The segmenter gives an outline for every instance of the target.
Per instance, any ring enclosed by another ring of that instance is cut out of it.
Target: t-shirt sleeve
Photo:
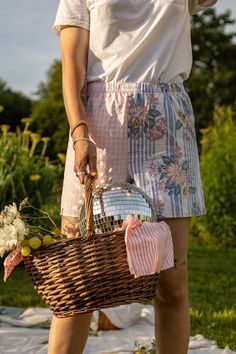
[[[61,27],[61,26],[66,25],[70,25],[83,28],[89,30],[90,17],[89,10],[87,6],[87,0],[60,0],[60,1],[57,12],[55,21],[52,29],[56,35],[60,35]]]
[[[200,6],[199,4],[199,0],[189,0],[189,9],[190,15],[193,15],[200,11],[206,10],[207,8],[212,6],[216,4],[217,0],[205,0]]]

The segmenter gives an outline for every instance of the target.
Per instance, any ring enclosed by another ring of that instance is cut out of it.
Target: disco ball
[[[156,212],[151,199],[139,188],[133,184],[125,183],[117,183],[94,189],[93,194],[93,217],[95,233],[102,233],[112,231],[122,224],[128,214],[132,214],[137,217],[142,221],[150,221],[148,222],[156,221]],[[80,213],[80,231],[83,236],[85,234],[86,226],[85,207],[83,203]]]

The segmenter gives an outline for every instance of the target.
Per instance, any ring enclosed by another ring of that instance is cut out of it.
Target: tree
[[[16,126],[21,124],[20,120],[24,117],[28,117],[30,113],[31,109],[32,101],[27,97],[21,93],[12,90],[8,87],[6,82],[0,79],[0,105],[4,108],[1,113],[0,120],[0,124],[7,124],[11,126],[14,131]]]
[[[51,148],[54,152],[58,152],[65,151],[67,142],[68,134],[68,122],[67,122],[62,93],[61,74],[61,63],[59,60],[55,60],[49,70],[47,76],[46,83],[41,82],[38,87],[38,91],[36,93],[39,97],[38,101],[34,103],[31,116],[35,121],[33,128],[37,128],[38,132],[51,138],[51,145],[48,150],[49,152]]]
[[[189,79],[186,83],[196,114],[196,123],[197,131],[201,128],[207,127],[212,122],[214,107],[233,104],[235,100],[236,84],[236,72],[235,68],[236,48],[235,39],[236,33],[229,33],[225,30],[236,21],[232,20],[230,11],[228,11],[217,16],[214,9],[210,9],[200,14],[192,17],[192,35],[193,57],[193,68]]]

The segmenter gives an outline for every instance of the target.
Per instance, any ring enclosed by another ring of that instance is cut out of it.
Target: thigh
[[[172,235],[174,251],[174,267],[170,269],[161,272],[160,278],[157,289],[156,293],[160,300],[170,298],[176,298],[184,296],[188,293],[188,267],[187,263],[188,249],[188,243],[190,223],[191,218],[171,218],[163,220],[170,226]]]

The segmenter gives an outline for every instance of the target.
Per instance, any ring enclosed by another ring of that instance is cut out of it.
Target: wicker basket
[[[93,233],[92,196],[92,180],[88,177],[85,184],[85,205],[87,225],[86,237],[69,239],[56,242],[48,246],[44,246],[34,252],[24,260],[25,266],[37,292],[41,295],[43,299],[52,311],[56,317],[66,317],[81,313],[87,313],[98,309],[105,308],[147,300],[154,299],[158,278],[158,273],[148,276],[141,277],[134,279],[133,275],[130,274],[127,259],[126,248],[124,239],[125,231],[116,231],[99,234]]]

